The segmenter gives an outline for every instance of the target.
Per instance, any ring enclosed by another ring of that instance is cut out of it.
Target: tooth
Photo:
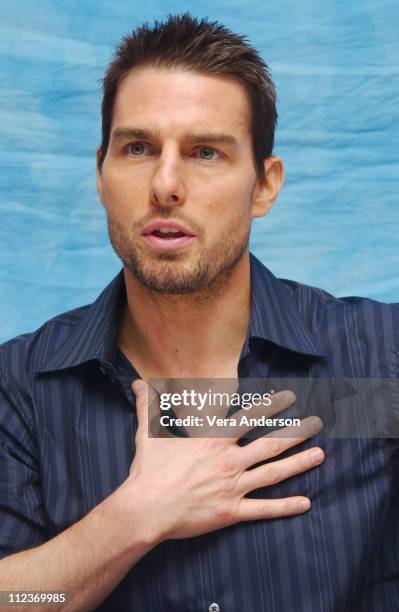
[[[174,228],[161,228],[157,231],[160,231],[162,233],[177,233],[180,231]]]

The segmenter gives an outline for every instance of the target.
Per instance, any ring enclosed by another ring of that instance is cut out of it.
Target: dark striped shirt
[[[222,612],[342,612],[347,611],[397,612],[399,608],[399,443],[398,439],[335,439],[321,436],[293,450],[320,443],[327,457],[324,465],[267,489],[258,489],[254,497],[306,495],[313,499],[310,512],[295,517],[242,523],[196,538],[163,542],[143,558],[126,576],[99,608],[140,612],[206,612],[214,602]],[[130,386],[137,373],[116,345],[118,325],[127,298],[122,270],[93,304],[56,316],[35,332],[20,336],[0,346],[0,551],[3,556],[46,541],[84,516],[127,478],[134,452],[135,402]],[[399,373],[399,315],[396,307],[358,298],[336,299],[325,292],[290,281],[278,280],[251,254],[251,317],[238,368],[240,378],[301,377],[397,378]]]

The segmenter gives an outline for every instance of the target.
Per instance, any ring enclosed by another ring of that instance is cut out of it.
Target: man
[[[309,426],[279,438],[265,436],[240,446],[237,438],[155,438],[148,435],[146,382],[151,378],[394,378],[398,373],[398,315],[391,307],[366,300],[337,300],[321,291],[277,279],[247,250],[252,219],[269,212],[283,181],[283,162],[272,154],[276,116],[274,87],[264,62],[244,40],[221,26],[182,15],[150,28],[144,25],[123,41],[104,79],[102,143],[98,150],[97,190],[107,213],[110,240],[125,267],[93,305],[60,315],[35,332],[6,343],[1,350],[2,396],[1,544],[0,581],[2,590],[68,592],[65,609],[176,611],[289,611],[398,610],[397,440],[312,438]],[[273,398],[272,410],[276,413],[293,403],[288,391]]]

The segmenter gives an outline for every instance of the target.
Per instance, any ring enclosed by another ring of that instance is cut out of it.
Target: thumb
[[[138,423],[138,426],[144,427],[147,423],[148,415],[148,384],[144,380],[140,379],[136,379],[132,384],[132,389],[135,394],[136,400],[136,407]]]
[[[138,425],[137,428],[137,435],[145,437],[151,437],[168,438],[175,437],[165,427],[160,425],[159,400],[159,394],[156,388],[149,386],[143,379],[136,379],[131,386],[136,398],[136,408]]]

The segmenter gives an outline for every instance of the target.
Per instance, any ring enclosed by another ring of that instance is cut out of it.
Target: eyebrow
[[[208,132],[210,133],[196,134],[184,134],[182,140],[185,142],[193,144],[204,142],[212,144],[224,144],[237,147],[239,142],[232,135],[214,132]],[[146,129],[134,128],[116,128],[112,133],[111,139],[114,141],[122,140],[130,138],[136,138],[144,140],[155,140],[159,137],[158,133]]]

